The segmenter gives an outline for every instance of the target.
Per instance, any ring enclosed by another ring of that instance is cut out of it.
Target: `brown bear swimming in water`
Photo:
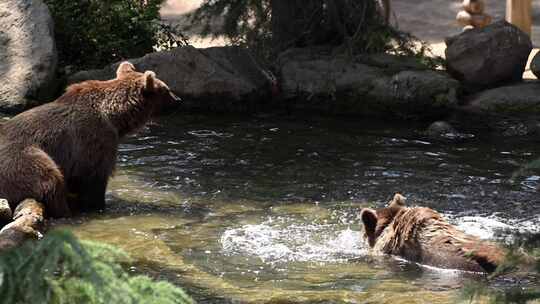
[[[69,86],[65,93],[55,101],[32,109],[15,116],[0,127],[0,197],[8,200],[13,209],[24,199],[32,198],[44,203],[47,216],[58,217],[68,216],[74,211],[104,208],[107,181],[114,171],[119,141],[128,134],[143,126],[160,107],[168,105],[179,100],[161,80],[157,79],[154,72],[138,73],[130,62],[125,62],[119,65],[116,78],[108,81],[88,81]],[[75,194],[76,200],[68,203],[68,194]]]
[[[449,223],[438,213],[430,208],[420,207],[405,207],[405,197],[397,193],[388,207],[375,210],[365,208],[361,212],[361,219],[364,226],[365,236],[370,246],[375,253],[396,255],[411,261],[427,265],[445,268],[479,272],[493,272],[502,261],[504,257],[504,251],[494,244],[464,233]]]

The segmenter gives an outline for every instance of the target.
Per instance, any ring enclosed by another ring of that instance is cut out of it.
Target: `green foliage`
[[[507,304],[511,303],[528,304],[535,300],[540,299],[540,290],[518,287],[502,289],[491,288],[485,284],[473,282],[466,285],[462,291],[465,302],[466,303]]]
[[[408,33],[389,27],[385,31],[389,31],[388,38],[390,41],[390,45],[387,49],[387,52],[391,54],[411,57],[415,57],[420,63],[434,69],[446,66],[445,65],[445,59],[439,56],[435,56],[432,51],[431,46],[426,42],[409,33]]]
[[[222,35],[226,36],[234,41],[241,41],[246,39],[245,35],[252,31],[262,31],[267,29],[270,25],[270,0],[205,0],[202,4],[190,17],[194,26],[202,25],[201,35],[206,36],[212,35],[216,37]],[[250,20],[253,16],[254,20]]]
[[[353,0],[326,0],[308,1],[291,0],[286,3],[275,0],[204,0],[202,6],[191,14],[191,26],[187,28],[192,30],[203,25],[200,34],[204,36],[224,36],[230,39],[233,44],[245,45],[255,51],[259,58],[272,62],[278,53],[290,47],[303,47],[317,45],[333,45],[352,55],[367,53],[389,52],[401,55],[415,56],[431,66],[440,65],[439,61],[430,60],[426,55],[430,52],[426,44],[409,34],[400,31],[388,25],[382,16],[376,0],[357,1]]]
[[[161,26],[159,11],[163,0],[45,0],[52,14],[55,24],[55,34],[61,65],[72,65],[82,68],[93,68],[98,67],[127,58],[139,57],[153,51],[153,47],[158,44],[164,29],[167,36],[167,29]],[[170,37],[167,43],[182,42]]]
[[[143,303],[177,304],[192,303],[194,302],[180,289],[166,282],[155,282],[144,276],[130,277],[117,262],[129,262],[129,257],[123,252],[111,246],[86,241],[80,242],[69,232],[61,231],[52,231],[44,239],[38,242],[29,242],[19,248],[0,255],[0,303],[30,303],[34,304],[45,303],[59,304],[68,303],[124,303],[128,304]]]
[[[166,50],[170,50],[177,47],[185,46],[189,45],[189,40],[181,31],[179,25],[174,26],[170,24],[158,23],[158,30],[155,35],[156,41],[156,45],[154,45],[154,50],[159,51]]]
[[[201,6],[189,16],[191,24],[187,26],[187,30],[192,31],[199,31],[199,34],[204,37],[211,36],[215,38],[221,36],[228,38],[233,45],[242,45],[250,48],[262,58],[269,57],[272,50],[271,39],[271,17],[270,0],[204,0]]]
[[[465,285],[462,291],[462,295],[463,299],[470,303],[476,303],[481,299],[481,303],[501,304],[506,303],[520,303],[527,304],[534,300],[540,300],[540,287],[538,284],[540,280],[540,234],[516,235],[512,245],[508,247],[508,251],[503,264],[498,267],[496,271],[489,276],[487,282],[471,282]]]

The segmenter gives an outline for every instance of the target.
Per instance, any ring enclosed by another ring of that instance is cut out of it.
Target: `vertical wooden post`
[[[532,0],[507,0],[506,15],[506,20],[511,23],[515,25],[528,34],[531,35],[532,23]]]

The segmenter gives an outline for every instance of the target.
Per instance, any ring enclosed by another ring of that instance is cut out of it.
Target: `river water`
[[[362,207],[382,207],[397,191],[407,196],[409,204],[433,207],[465,231],[487,239],[507,241],[514,232],[539,232],[540,172],[533,163],[540,155],[540,145],[518,138],[502,138],[471,131],[474,137],[458,142],[430,140],[421,134],[426,125],[308,117],[255,116],[250,117],[188,115],[160,119],[129,138],[121,145],[116,175],[111,182],[107,196],[108,210],[56,224],[72,230],[81,238],[106,242],[123,248],[135,258],[131,271],[170,281],[183,287],[201,303],[455,303],[461,301],[461,286],[486,281],[482,275],[426,267],[389,257],[370,257],[362,240],[359,213]],[[514,287],[492,289],[504,293]]]

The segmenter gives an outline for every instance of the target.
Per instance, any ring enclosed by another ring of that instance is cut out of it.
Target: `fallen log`
[[[13,217],[12,211],[7,200],[4,199],[0,199],[0,227],[4,227],[3,226],[11,221],[12,221],[12,215]]]
[[[27,240],[32,239],[39,239],[42,235],[40,231],[43,229],[44,223],[44,206],[40,203],[32,199],[26,199],[18,205],[13,213],[13,221],[3,227],[0,231],[0,252],[19,246]]]

